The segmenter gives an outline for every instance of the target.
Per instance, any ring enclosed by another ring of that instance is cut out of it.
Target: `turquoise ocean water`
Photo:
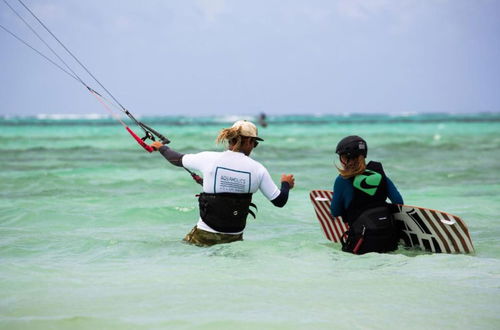
[[[196,194],[200,189],[183,170],[169,165],[159,154],[148,154],[135,143],[119,124],[108,118],[0,118],[0,329],[419,329],[500,329],[500,174],[500,113],[468,115],[407,115],[285,116],[269,118],[270,126],[259,130],[265,140],[251,155],[267,167],[277,183],[281,173],[294,173],[297,182],[284,209],[275,208],[258,193],[254,199],[259,207],[257,220],[249,220],[243,242],[204,248],[182,244],[181,239],[194,225],[198,217]],[[311,189],[331,189],[335,174],[333,149],[338,140],[349,134],[361,134],[369,143],[369,159],[383,162],[387,173],[397,185],[407,204],[442,210],[462,217],[468,225],[476,251],[473,255],[431,254],[401,249],[395,253],[355,256],[341,252],[339,246],[325,240],[307,195]],[[213,143],[217,133],[237,118],[205,118],[161,117],[141,119],[168,136],[174,149],[184,153],[222,149]]]

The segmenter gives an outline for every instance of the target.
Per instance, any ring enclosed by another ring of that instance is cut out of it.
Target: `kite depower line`
[[[113,101],[112,102],[99,93],[82,79],[72,68],[59,54],[54,48],[49,45],[46,41],[28,21],[6,0],[2,0],[6,5],[27,27],[50,51],[61,63],[60,65],[54,60],[34,47],[1,24],[0,28],[10,35],[45,59],[50,63],[86,88],[103,106],[128,132],[144,149],[150,153],[154,151],[152,147],[147,144],[146,140],[155,141],[157,137],[163,144],[169,144],[170,140],[149,126],[136,119],[92,73],[61,41],[22,0],[17,0],[20,4],[57,43],[106,93]],[[130,118],[135,124],[141,128],[145,135],[141,139],[110,107],[118,109]],[[184,168],[192,177],[197,183],[202,184],[203,180],[195,173],[184,167]]]

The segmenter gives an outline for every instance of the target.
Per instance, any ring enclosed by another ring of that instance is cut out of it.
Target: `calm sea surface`
[[[200,190],[185,171],[170,165],[158,154],[148,154],[135,143],[120,125],[110,119],[46,118],[0,118],[0,325],[2,329],[369,329],[500,329],[500,114],[473,115],[343,116],[286,116],[269,118],[270,126],[259,130],[264,140],[251,156],[266,166],[277,183],[281,173],[294,173],[297,183],[284,210],[276,208],[259,193],[254,198],[259,207],[257,220],[249,220],[243,242],[204,248],[183,244],[180,239],[195,225],[198,215],[196,195]],[[331,189],[336,174],[334,149],[338,139],[351,134],[363,135],[369,146],[369,159],[383,162],[387,174],[397,185],[407,204],[437,209],[459,215],[468,225],[476,251],[473,255],[449,255],[400,250],[395,253],[355,256],[341,252],[339,246],[326,240],[315,217],[308,195],[311,189]],[[171,147],[183,153],[222,149],[213,143],[217,133],[237,118],[207,118],[161,117],[141,119],[172,139]]]

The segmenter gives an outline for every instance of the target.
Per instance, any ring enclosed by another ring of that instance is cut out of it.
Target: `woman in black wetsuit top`
[[[336,150],[342,167],[338,169],[340,173],[336,179],[333,188],[334,192],[331,205],[331,212],[334,217],[342,216],[343,220],[349,224],[350,229],[344,237],[343,246],[344,251],[360,254],[368,252],[388,252],[396,249],[398,237],[392,216],[386,202],[387,197],[394,204],[403,204],[403,200],[401,195],[394,184],[385,174],[381,163],[372,161],[366,164],[365,159],[367,155],[367,145],[365,140],[358,136],[347,136],[338,143]]]

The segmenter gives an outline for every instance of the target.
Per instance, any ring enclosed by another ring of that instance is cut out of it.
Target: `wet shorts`
[[[214,233],[206,231],[200,229],[195,226],[185,237],[183,240],[188,243],[200,246],[209,246],[217,244],[230,243],[235,241],[239,241],[243,240],[243,234],[235,234],[237,235],[232,234]]]

